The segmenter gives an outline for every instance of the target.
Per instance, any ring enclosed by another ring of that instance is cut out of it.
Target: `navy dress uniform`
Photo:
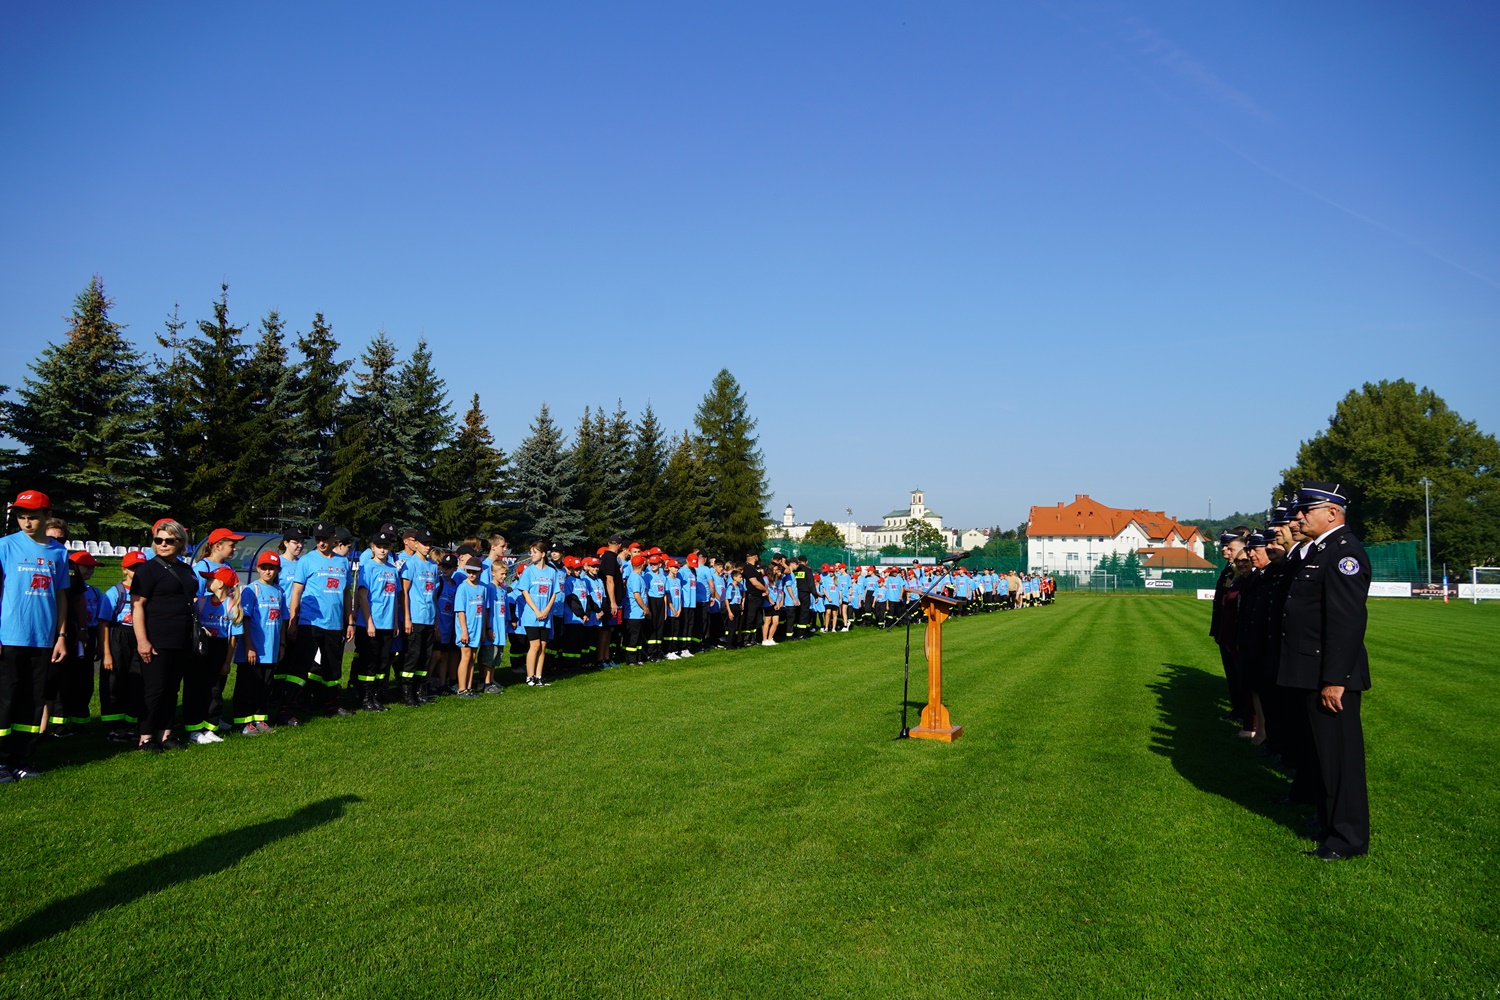
[[[1364,643],[1367,618],[1366,600],[1372,575],[1369,560],[1362,543],[1340,522],[1315,537],[1290,583],[1283,613],[1278,683],[1302,692],[1322,788],[1318,806],[1324,841],[1316,854],[1327,861],[1366,854],[1370,838],[1364,747],[1360,711],[1362,693],[1371,687],[1368,655]],[[1296,502],[1300,517],[1313,508],[1347,505],[1337,484],[1305,482]],[[1337,712],[1324,702],[1323,690],[1342,687],[1341,707]]]

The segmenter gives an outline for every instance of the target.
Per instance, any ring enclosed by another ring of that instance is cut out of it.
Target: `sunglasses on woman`
[[[175,538],[168,536],[159,536],[153,538],[153,543],[157,545],[175,545],[177,540]]]

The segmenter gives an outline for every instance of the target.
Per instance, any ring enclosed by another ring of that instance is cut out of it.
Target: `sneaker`
[[[760,645],[765,646],[773,646],[778,645],[776,641],[772,639],[766,639],[761,642]]]
[[[0,784],[8,783],[12,783],[17,780],[15,776],[9,768],[0,764]]]
[[[216,743],[224,742],[223,737],[219,736],[214,730],[211,729],[202,731],[209,737],[209,742]]]
[[[128,744],[132,744],[138,742],[138,735],[134,730],[120,729],[116,729],[108,732],[106,737],[108,741],[117,743]]]
[[[445,694],[454,695],[460,693],[457,683],[450,683],[444,691]]]
[[[23,766],[8,769],[15,779],[28,779],[42,776],[44,772],[38,769],[30,767]]]
[[[536,678],[527,676],[526,681],[526,685],[530,687],[536,686]]]
[[[540,676],[536,680],[536,686],[544,687],[551,686],[551,682],[543,680]]]
[[[677,660],[679,657],[677,653],[673,652],[669,652],[663,657],[667,660]]]
[[[684,651],[680,654],[680,658],[691,658],[694,654],[689,651]]]
[[[276,722],[277,726],[297,727],[303,724],[295,714],[288,714],[278,718]]]
[[[256,721],[254,724],[257,730],[261,734],[267,734],[274,733],[275,729],[266,722],[262,721]]]
[[[205,730],[200,730],[192,733],[187,737],[188,741],[197,745],[207,745],[218,741],[217,738]]]
[[[243,725],[239,731],[240,735],[247,736],[257,736],[262,733],[256,726],[254,722],[250,722]]]
[[[70,723],[56,728],[49,728],[47,732],[48,736],[59,739],[70,737],[76,735],[76,729]]]
[[[460,698],[471,699],[478,697],[478,696],[474,691],[467,689],[456,691],[455,696]]]
[[[185,745],[174,737],[169,737],[166,739],[158,742],[158,746],[163,750],[183,750]]]
[[[504,688],[495,683],[488,683],[483,689],[483,694],[504,694]]]
[[[232,724],[221,721],[214,726],[214,731],[220,733],[228,733],[234,728]]]

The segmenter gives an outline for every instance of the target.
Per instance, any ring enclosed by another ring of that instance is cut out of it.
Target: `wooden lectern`
[[[948,710],[942,702],[942,624],[963,601],[941,595],[912,590],[918,597],[927,619],[924,646],[928,667],[928,704],[922,709],[920,725],[909,730],[910,737],[951,742],[962,734],[962,726],[952,726]]]

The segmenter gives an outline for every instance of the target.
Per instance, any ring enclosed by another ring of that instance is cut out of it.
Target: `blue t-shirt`
[[[570,575],[560,566],[552,567],[554,575],[554,592],[557,596],[553,603],[550,616],[555,623],[563,617],[566,606],[564,600],[566,583]]]
[[[233,622],[230,602],[220,602],[208,593],[196,598],[197,614],[201,628],[213,638],[226,639],[242,634],[242,627]]]
[[[668,573],[664,581],[665,595],[667,597],[666,612],[669,617],[678,617],[683,607],[683,597],[684,589],[681,577],[672,575]]]
[[[241,591],[241,606],[243,614],[242,633],[244,640],[238,644],[235,653],[236,662],[245,663],[247,648],[254,650],[260,664],[274,664],[279,658],[283,631],[287,618],[286,599],[279,586],[265,584],[257,580],[244,586]]]
[[[666,572],[664,568],[653,570],[648,568],[643,573],[649,598],[664,598],[666,593]]]
[[[18,531],[0,540],[0,578],[3,582],[3,593],[0,597],[0,646],[53,648],[58,634],[56,594],[68,590],[68,568],[67,551],[61,544],[49,539],[46,544],[37,543],[23,532]]]
[[[556,574],[551,566],[530,564],[523,571],[518,581],[521,590],[530,597],[530,604],[523,597],[518,604],[521,614],[521,626],[526,627],[546,627],[552,611],[549,607],[556,593]]]
[[[491,634],[486,642],[493,646],[505,646],[508,616],[509,586],[503,588],[491,579],[484,580],[487,622]]]
[[[101,620],[100,615],[102,608],[102,594],[97,588],[90,584],[85,584],[84,591],[84,625],[91,629],[97,628]]]
[[[467,646],[477,648],[483,644],[484,633],[488,615],[488,592],[485,584],[477,579],[473,580],[466,579],[457,585],[455,596],[455,612],[463,613],[467,637]],[[455,634],[462,644],[463,636],[455,624]]]
[[[296,582],[296,566],[300,558],[294,560],[286,556],[282,556],[277,585],[282,591],[289,610],[293,584]]]
[[[121,582],[102,594],[98,616],[100,621],[126,626],[133,626],[133,612],[129,589]]]
[[[899,575],[890,575],[886,580],[884,587],[884,592],[885,598],[888,602],[895,601],[899,602],[904,600],[904,595],[903,593],[905,582]]]
[[[681,598],[681,607],[685,609],[697,607],[699,593],[697,575],[702,570],[696,571],[690,566],[684,566],[679,569],[678,578],[680,582]]]
[[[439,582],[441,587],[436,600],[436,628],[439,643],[449,645],[456,641],[455,636],[456,589],[459,583],[464,581],[466,576],[462,571],[458,571],[446,578],[440,576]]]
[[[400,568],[389,561],[382,563],[371,557],[361,560],[357,574],[357,588],[367,591],[371,617],[377,630],[394,629],[400,620],[399,610],[402,585]],[[356,600],[356,626],[363,629],[369,624],[362,609]]]
[[[589,596],[597,607],[594,611],[587,616],[585,624],[591,626],[600,626],[603,622],[603,610],[607,595],[605,582],[602,577],[594,576],[586,576],[582,578],[587,587]]]
[[[211,573],[223,567],[227,564],[214,561],[204,557],[192,564],[198,583],[198,596],[202,596],[207,593],[208,579],[202,575],[206,573]]]
[[[327,556],[315,552],[301,556],[295,564],[294,582],[302,584],[298,616],[298,623],[328,630],[343,631],[345,627],[345,596],[349,586],[349,562],[347,558],[335,555]]]
[[[647,610],[641,606],[641,601],[647,597],[645,574],[641,572],[635,572],[627,579],[626,596],[627,620],[639,620],[647,617]]]
[[[406,590],[409,600],[412,623],[430,625],[436,623],[436,605],[441,575],[441,568],[430,559],[414,555],[407,558],[402,564],[403,586],[409,581],[410,587]]]
[[[516,576],[511,579],[507,587],[506,597],[507,607],[507,617],[509,631],[514,634],[520,634],[524,633],[524,627],[521,623],[521,618],[524,607],[524,591],[520,583],[520,577]]]

